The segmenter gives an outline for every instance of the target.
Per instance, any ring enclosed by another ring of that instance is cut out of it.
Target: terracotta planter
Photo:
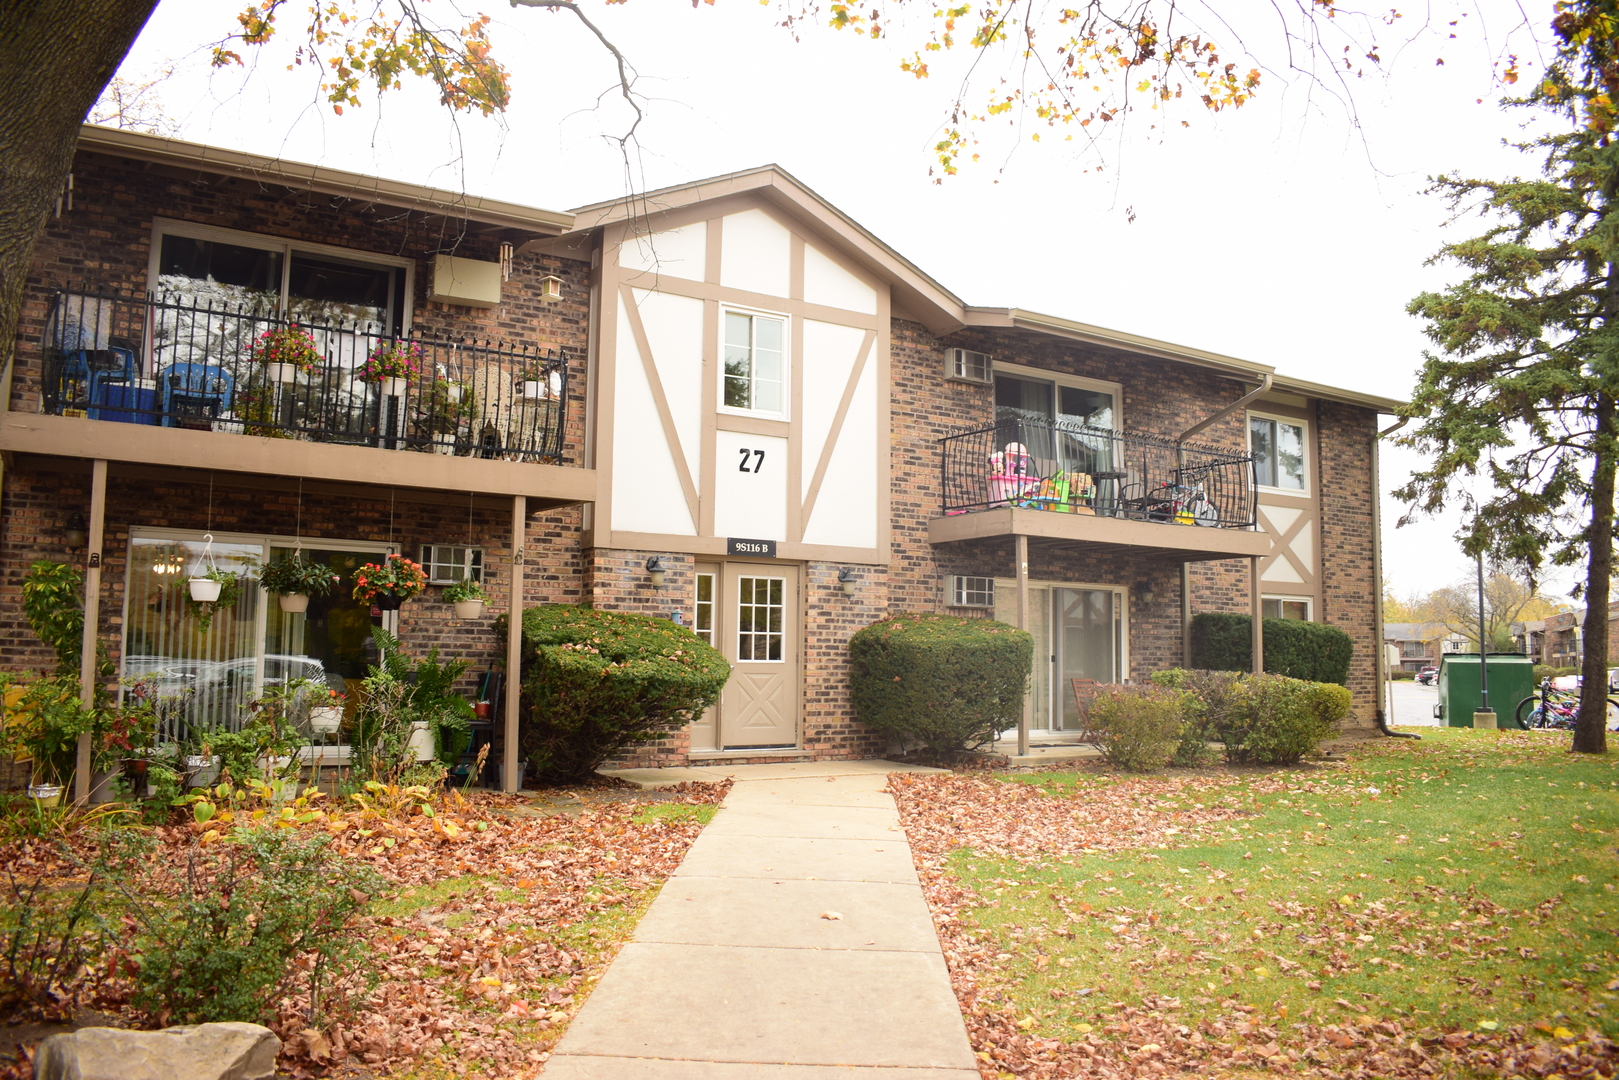
[[[278,596],[278,602],[281,610],[285,613],[303,613],[307,611],[309,600],[308,594],[285,593]]]
[[[452,602],[456,619],[466,620],[480,618],[485,601],[479,599],[473,599]]]
[[[188,582],[191,600],[201,603],[212,603],[218,601],[222,587],[222,582],[207,578],[191,578]]]
[[[297,365],[289,363],[271,363],[266,365],[267,376],[273,382],[285,384],[290,384],[296,381],[298,373]]]

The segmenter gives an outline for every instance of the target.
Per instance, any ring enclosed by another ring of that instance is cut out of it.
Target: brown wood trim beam
[[[1021,536],[1066,542],[1076,542],[1160,550],[1166,554],[1187,553],[1205,559],[1264,556],[1271,553],[1271,537],[1261,532],[1222,529],[1035,510],[1004,508],[934,518],[929,523],[929,540],[934,544],[1007,536]]]

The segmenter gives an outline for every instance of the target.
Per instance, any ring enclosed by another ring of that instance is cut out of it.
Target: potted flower
[[[356,373],[360,381],[378,384],[384,396],[402,396],[408,385],[420,377],[422,370],[422,349],[418,342],[406,340],[379,341]]]
[[[456,619],[476,619],[481,615],[486,599],[486,595],[478,582],[467,576],[447,587],[444,592],[444,599],[453,605]]]
[[[325,699],[317,698],[317,703],[312,705],[310,712],[310,725],[312,733],[329,734],[338,731],[343,720],[346,695],[333,690],[328,689]]]
[[[313,337],[294,323],[286,327],[266,331],[253,342],[250,351],[251,359],[264,366],[267,378],[275,383],[293,383],[299,373],[311,374],[321,369],[324,359]]]
[[[549,369],[542,363],[534,363],[524,368],[517,376],[516,383],[519,396],[528,401],[538,401],[561,397],[561,372]]]
[[[362,565],[355,573],[354,599],[371,603],[381,610],[398,610],[404,601],[420,593],[426,586],[427,576],[421,565],[398,554],[389,554],[382,564],[370,563]]]
[[[440,377],[425,385],[418,394],[416,402],[417,416],[416,422],[419,435],[430,439],[434,452],[452,455],[456,452],[458,436],[467,422],[476,415],[477,401],[468,386]]]
[[[325,564],[307,562],[296,552],[292,557],[272,563],[261,571],[259,582],[260,587],[271,593],[277,594],[281,611],[289,613],[301,613],[306,611],[310,597],[321,597],[329,593],[339,580],[338,573]]]

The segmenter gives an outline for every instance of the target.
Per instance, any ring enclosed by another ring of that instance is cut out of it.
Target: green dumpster
[[[1454,727],[1472,727],[1473,713],[1481,707],[1480,666],[1478,654],[1454,654],[1442,656],[1437,682],[1439,704],[1435,706],[1435,716],[1444,724]],[[1491,654],[1488,658],[1489,696],[1491,708],[1497,715],[1497,727],[1504,729],[1518,728],[1515,715],[1519,702],[1536,692],[1531,657],[1514,654]]]

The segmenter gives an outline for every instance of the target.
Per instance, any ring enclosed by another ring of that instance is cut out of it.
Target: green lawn
[[[1619,917],[1619,761],[1569,755],[1566,734],[1424,729],[1424,741],[1376,740],[1355,749],[1346,763],[1250,772],[1233,788],[1158,802],[1153,809],[1170,816],[1202,797],[1246,811],[1204,846],[1166,847],[1029,860],[957,851],[948,869],[983,900],[964,916],[1000,948],[1002,983],[984,988],[1009,999],[1028,1032],[1066,1042],[1105,1028],[1113,1011],[1171,997],[1184,1025],[1230,1013],[1234,1004],[1275,1018],[1324,1022],[1366,1012],[1404,1017],[1408,1027],[1483,1029],[1525,1022],[1614,1035]],[[1096,787],[1121,782],[1107,773],[1007,776],[1048,791],[1053,814]]]

